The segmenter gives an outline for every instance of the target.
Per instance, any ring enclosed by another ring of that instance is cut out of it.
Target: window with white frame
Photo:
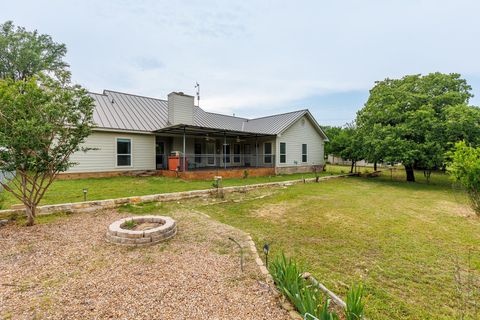
[[[117,166],[131,166],[132,164],[131,143],[131,139],[123,138],[117,138]]]
[[[272,161],[272,144],[271,142],[267,142],[265,143],[264,144],[264,163],[271,163]]]
[[[280,163],[286,163],[286,143],[284,142],[280,142]]]
[[[307,144],[302,144],[302,162],[307,162]]]

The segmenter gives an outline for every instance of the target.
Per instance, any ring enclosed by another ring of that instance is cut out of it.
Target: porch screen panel
[[[241,157],[240,144],[234,144],[234,162],[236,163],[240,163],[241,159]]]
[[[272,143],[269,142],[264,144],[264,163],[271,163],[272,161]]]
[[[223,150],[224,156],[223,154],[224,158],[225,163],[230,163],[230,145],[228,144],[225,145],[224,146]]]
[[[195,159],[195,163],[199,164],[200,163],[202,162],[201,152],[202,153],[201,143],[195,143],[194,147]]]

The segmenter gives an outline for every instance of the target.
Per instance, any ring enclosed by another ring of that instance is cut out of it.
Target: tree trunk
[[[355,163],[356,162],[352,160],[350,173],[353,173]]]
[[[415,182],[415,179],[413,165],[405,165],[406,179],[406,181],[411,182]]]
[[[34,224],[34,220],[36,213],[35,214],[36,208],[35,206],[32,207],[26,206],[26,211],[27,221],[26,225],[29,226],[33,226]]]
[[[375,160],[374,165],[374,171],[377,171],[377,163]]]

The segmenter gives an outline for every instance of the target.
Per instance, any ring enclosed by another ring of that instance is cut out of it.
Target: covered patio
[[[203,171],[218,172],[219,169],[232,171],[239,170],[244,171],[247,167],[251,172],[255,169],[271,169],[267,172],[274,173],[275,163],[275,136],[251,132],[209,128],[198,126],[180,124],[163,128],[155,131],[156,137],[156,170],[169,171],[173,174],[184,173],[194,171]]]

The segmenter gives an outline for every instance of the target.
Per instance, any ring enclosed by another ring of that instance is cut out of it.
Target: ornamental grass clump
[[[331,300],[323,294],[318,287],[312,284],[307,280],[302,277],[303,271],[299,265],[291,258],[287,258],[282,254],[276,257],[270,265],[270,272],[274,280],[277,287],[285,297],[287,297],[295,307],[306,319],[333,320],[338,320],[340,316],[335,312],[330,310],[330,306]],[[365,304],[363,300],[364,294],[364,288],[362,284],[352,286],[347,295],[346,307],[344,311],[345,320],[355,320],[364,319],[364,310]]]
[[[308,283],[302,276],[302,272],[297,263],[290,258],[287,259],[283,253],[281,256],[276,257],[270,265],[270,271],[278,288],[292,303],[299,312],[303,315],[308,314],[322,320],[332,320],[339,319],[337,315],[328,311],[330,301],[324,297],[321,291]]]

